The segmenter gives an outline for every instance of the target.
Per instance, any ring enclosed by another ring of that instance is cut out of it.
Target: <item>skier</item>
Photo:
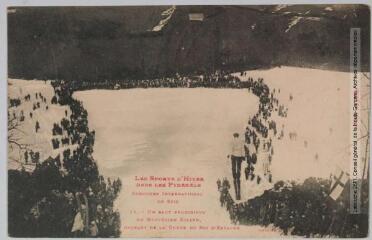
[[[37,133],[40,128],[40,125],[38,121],[36,121],[35,128],[35,132]]]
[[[231,152],[232,173],[234,181],[234,186],[236,198],[236,200],[240,200],[241,196],[240,195],[240,184],[241,168],[241,164],[245,157],[244,142],[239,138],[239,134],[234,132],[233,137]],[[228,158],[230,158],[230,155],[228,155]]]

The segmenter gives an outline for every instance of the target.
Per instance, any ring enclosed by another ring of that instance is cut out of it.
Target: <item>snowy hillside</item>
[[[283,67],[267,70],[247,71],[247,76],[258,77],[263,77],[265,82],[273,89],[281,92],[276,95],[280,102],[288,108],[288,116],[285,118],[275,117],[278,126],[284,126],[284,139],[274,141],[274,153],[272,165],[272,171],[275,180],[290,180],[294,179],[303,180],[310,176],[326,178],[340,169],[349,172],[351,159],[349,149],[350,116],[349,111],[351,102],[350,95],[350,73],[289,67]],[[362,79],[362,109],[366,107],[367,101],[366,92],[368,88],[369,81],[363,74]],[[361,139],[361,152],[365,152],[365,139]],[[367,124],[367,111],[362,112],[365,124]],[[365,134],[367,129],[362,125],[362,130]],[[289,100],[292,94],[293,100]],[[290,138],[291,132],[294,137]]]
[[[52,131],[54,123],[59,123],[65,117],[69,117],[71,111],[68,107],[55,104],[51,104],[51,100],[54,94],[53,88],[48,81],[31,80],[9,79],[8,84],[8,99],[20,99],[20,106],[9,106],[9,119],[15,118],[19,125],[16,129],[9,132],[17,142],[20,146],[13,144],[9,144],[8,149],[8,169],[20,169],[22,165],[29,171],[34,169],[35,163],[31,158],[30,152],[39,153],[38,161],[43,161],[50,156],[54,158],[65,149],[69,147],[73,148],[73,146],[62,146],[54,150],[52,144],[52,139],[61,139],[65,135],[57,136],[53,136]],[[36,132],[36,125],[38,121],[40,127]],[[26,150],[28,156],[25,157]]]

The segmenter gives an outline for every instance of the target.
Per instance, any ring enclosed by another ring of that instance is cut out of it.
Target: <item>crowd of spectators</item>
[[[55,90],[55,95],[52,99],[52,104],[59,104],[68,106],[71,112],[69,116],[65,111],[65,117],[60,122],[53,125],[52,133],[53,137],[52,142],[56,150],[62,145],[66,146],[75,143],[76,147],[72,151],[69,147],[63,150],[62,154],[35,162],[36,166],[34,171],[16,170],[8,170],[9,184],[13,187],[9,188],[9,235],[15,237],[120,237],[120,215],[113,204],[119,193],[122,185],[120,179],[106,179],[100,175],[96,162],[92,157],[95,133],[88,128],[88,114],[81,103],[71,97],[72,91],[68,84],[57,81],[52,84]],[[26,153],[24,157],[32,161],[36,153],[30,151]],[[46,104],[42,95],[36,93],[35,98]],[[33,97],[27,96],[27,102]]]
[[[344,191],[340,198],[335,201],[329,197],[331,180],[327,179],[308,178],[302,183],[278,181],[272,189],[266,190],[263,194],[245,202],[235,203],[229,192],[230,185],[227,179],[217,180],[217,186],[220,193],[220,203],[229,213],[232,224],[271,226],[281,230],[284,235],[294,235],[306,237],[340,237],[344,238],[353,237],[365,237],[368,231],[368,216],[365,212],[355,217],[355,215],[349,214],[350,200],[349,190]],[[364,207],[368,206],[368,198],[367,196],[362,204]],[[368,188],[364,188],[362,194],[368,194]],[[348,190],[348,185],[344,187]]]

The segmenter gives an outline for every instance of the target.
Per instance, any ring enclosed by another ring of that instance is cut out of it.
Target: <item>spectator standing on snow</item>
[[[24,154],[25,164],[28,164],[28,151],[25,151]]]
[[[35,128],[36,134],[40,128],[40,125],[38,121],[36,121]]]

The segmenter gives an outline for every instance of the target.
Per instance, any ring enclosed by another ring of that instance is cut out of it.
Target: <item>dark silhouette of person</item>
[[[244,142],[239,138],[239,134],[238,133],[234,133],[233,135],[233,139],[231,149],[231,153],[232,173],[234,181],[234,186],[236,198],[236,200],[240,200],[241,197],[240,192],[240,186],[241,168],[241,164],[245,157]],[[230,157],[230,156],[231,155],[227,156]]]

